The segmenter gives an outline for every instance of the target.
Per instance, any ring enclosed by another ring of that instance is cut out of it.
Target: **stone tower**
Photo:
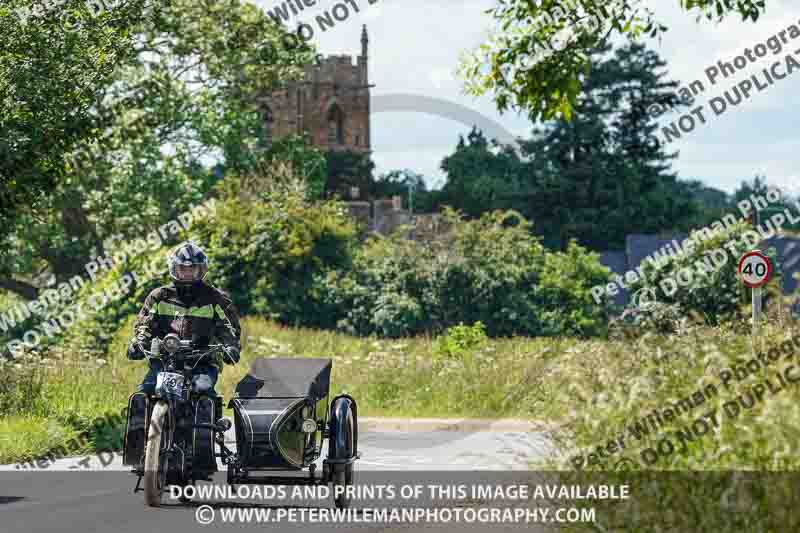
[[[291,82],[262,100],[261,110],[264,117],[268,139],[274,140],[292,134],[308,133],[314,145],[324,150],[343,151],[347,150],[359,153],[369,153],[371,149],[370,110],[370,87],[368,73],[368,38],[366,26],[363,26],[361,40],[361,54],[354,65],[350,55],[334,55],[322,58],[319,63],[305,66],[303,80]]]

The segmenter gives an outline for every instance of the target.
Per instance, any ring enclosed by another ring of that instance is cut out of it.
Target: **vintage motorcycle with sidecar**
[[[138,478],[134,492],[143,491],[147,505],[159,506],[170,485],[185,486],[208,480],[218,470],[217,457],[227,468],[227,483],[232,484],[331,484],[346,487],[353,484],[354,464],[358,457],[357,403],[347,394],[338,395],[328,402],[332,363],[330,359],[300,358],[257,358],[239,384],[228,406],[233,409],[236,447],[235,452],[225,445],[225,432],[231,428],[231,422],[222,417],[223,397],[193,394],[191,386],[192,369],[222,349],[220,344],[197,349],[190,342],[170,333],[162,340],[154,339],[147,357],[161,359],[164,369],[158,374],[154,396],[137,391],[129,399],[123,461]],[[340,508],[349,506],[350,500],[345,490],[334,490],[335,505]],[[327,455],[322,462],[322,473],[318,476],[316,462],[322,455],[326,443]],[[308,474],[296,475],[307,468]]]

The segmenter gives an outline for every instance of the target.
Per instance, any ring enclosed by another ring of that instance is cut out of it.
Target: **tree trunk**
[[[60,212],[61,222],[68,241],[81,243],[77,246],[72,246],[65,248],[51,246],[47,243],[39,247],[39,253],[48,264],[58,283],[63,282],[74,276],[85,274],[85,266],[90,260],[94,253],[102,255],[104,252],[102,242],[82,205],[83,201],[82,194],[72,191],[58,200],[57,208]]]

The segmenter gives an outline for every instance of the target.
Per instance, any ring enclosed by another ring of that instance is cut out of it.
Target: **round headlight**
[[[310,419],[305,419],[302,424],[301,430],[305,433],[314,433],[317,429],[317,424],[314,420]]]
[[[174,334],[168,334],[164,339],[164,345],[166,350],[171,353],[175,352],[179,348],[180,340],[178,336]]]

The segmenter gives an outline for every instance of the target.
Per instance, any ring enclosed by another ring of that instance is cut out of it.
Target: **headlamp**
[[[173,353],[178,350],[180,344],[180,340],[178,336],[174,334],[168,334],[164,339],[164,345],[166,349],[169,353]]]

